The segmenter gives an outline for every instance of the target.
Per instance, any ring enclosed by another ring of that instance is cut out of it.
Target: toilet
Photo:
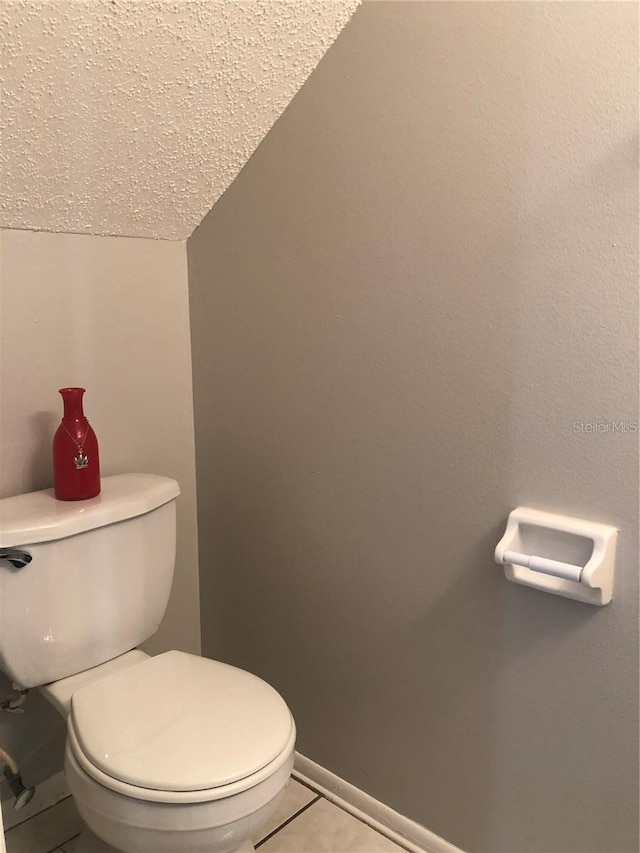
[[[223,663],[174,650],[153,657],[136,648],[157,631],[167,606],[175,566],[177,481],[148,474],[127,474],[103,478],[101,495],[78,503],[57,501],[50,489],[0,500],[0,668],[19,689],[37,687],[67,721],[65,769],[68,784],[87,829],[77,843],[76,853],[251,853],[252,840],[277,806],[290,777],[294,759],[295,725],[286,703],[272,687],[254,675]]]

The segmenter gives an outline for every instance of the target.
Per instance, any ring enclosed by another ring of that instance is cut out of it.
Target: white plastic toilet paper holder
[[[554,594],[599,606],[607,605],[612,598],[617,536],[617,528],[607,525],[519,506],[510,513],[504,535],[495,549],[495,561],[504,565],[505,576],[508,580]]]

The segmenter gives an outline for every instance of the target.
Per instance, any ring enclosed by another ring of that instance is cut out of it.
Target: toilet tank
[[[180,492],[178,483],[170,478],[144,474],[128,474],[102,478],[99,497],[77,502],[56,501],[52,489],[0,500],[0,669],[17,685],[25,688],[45,684],[99,665],[139,645],[157,631],[167,607],[175,563],[176,531],[175,500]],[[33,559],[20,568],[5,558],[9,549],[24,551]]]

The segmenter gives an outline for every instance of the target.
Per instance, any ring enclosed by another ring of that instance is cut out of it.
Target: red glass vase
[[[82,388],[63,388],[58,391],[63,396],[64,410],[62,421],[54,436],[53,445],[54,491],[56,499],[70,501],[87,499],[97,496],[100,492],[100,477],[98,445],[96,436],[83,412],[83,396],[86,390]]]

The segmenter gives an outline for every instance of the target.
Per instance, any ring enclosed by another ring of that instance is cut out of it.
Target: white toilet
[[[251,840],[274,809],[290,777],[294,757],[295,727],[290,711],[278,693],[258,677],[225,664],[176,651],[151,657],[134,648],[157,631],[169,598],[175,562],[177,481],[153,475],[132,474],[103,478],[100,496],[81,502],[57,502],[52,489],[0,500],[0,668],[19,688],[37,687],[68,721],[65,771],[79,811],[89,828],[77,845],[77,853],[116,851],[131,853],[235,853],[254,850]]]

